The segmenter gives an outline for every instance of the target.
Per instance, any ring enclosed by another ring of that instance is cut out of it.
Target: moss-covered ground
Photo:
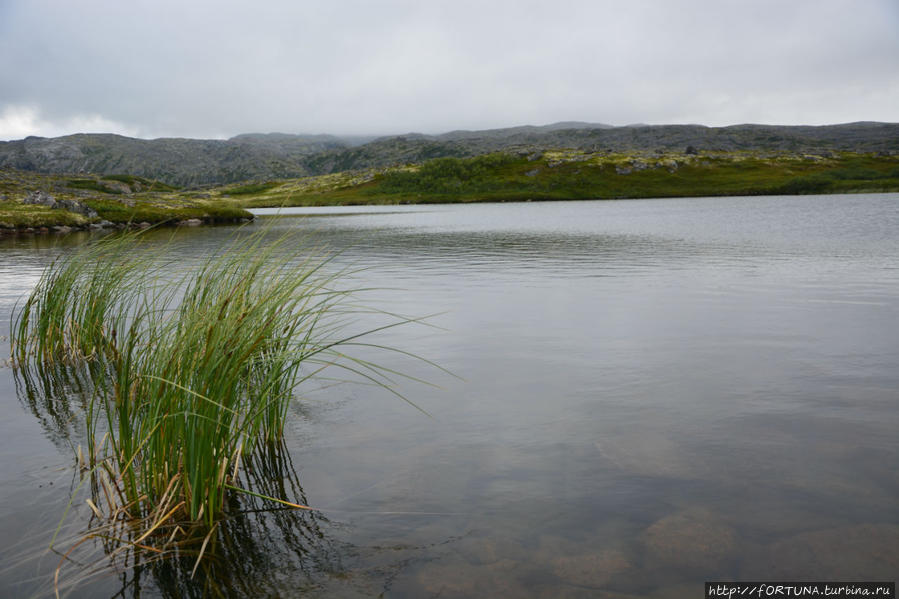
[[[442,158],[416,165],[377,171],[353,172],[211,190],[213,196],[231,198],[244,207],[467,202],[546,200],[605,199],[746,195],[776,195],[899,191],[899,156],[844,153],[803,154],[711,153],[594,154],[575,151],[547,151],[528,155],[495,154],[466,159]]]
[[[117,225],[145,223],[156,224],[198,219],[205,222],[230,222],[253,217],[234,201],[215,195],[196,192],[186,192],[161,183],[127,175],[112,175],[101,177],[87,175],[71,176],[46,175],[12,170],[0,170],[0,230],[42,229],[57,226],[84,227],[104,221]],[[30,204],[23,201],[35,191],[42,191],[57,200],[75,200],[97,212],[97,216],[92,218],[70,210]]]

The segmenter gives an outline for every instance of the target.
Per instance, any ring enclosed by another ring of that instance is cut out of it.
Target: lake
[[[328,268],[356,268],[346,281],[363,305],[428,321],[384,330],[375,340],[433,361],[457,377],[403,355],[359,347],[360,355],[433,384],[404,381],[398,388],[417,408],[378,387],[325,381],[304,387],[291,415],[285,451],[269,464],[279,492],[323,511],[298,513],[262,502],[231,517],[216,566],[192,580],[181,566],[112,567],[98,542],[91,564],[65,563],[59,575],[68,597],[202,597],[204,578],[215,577],[218,592],[225,597],[700,597],[705,580],[895,580],[899,558],[899,194],[288,209],[303,216],[258,219],[249,229],[270,226],[272,236],[289,229],[307,233],[309,247],[339,252]],[[63,556],[46,550],[79,479],[73,449],[81,440],[77,392],[52,399],[27,395],[7,365],[0,369],[0,535],[0,596],[52,596],[54,571]],[[10,314],[52,259],[89,238],[85,235],[0,240],[0,335],[7,350]],[[236,229],[214,227],[151,232],[188,263],[221,246]],[[70,539],[89,524],[90,510],[78,501],[60,526],[60,539]],[[360,314],[358,328],[377,321],[378,315]]]

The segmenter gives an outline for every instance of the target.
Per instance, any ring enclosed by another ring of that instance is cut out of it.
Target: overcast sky
[[[899,122],[899,0],[476,0],[393,1],[333,0],[178,1],[0,0],[0,140],[85,132],[111,132],[140,137],[226,137],[245,132],[376,134],[477,129],[575,120],[622,125],[634,123],[697,123],[716,126],[742,123],[827,124],[865,120]]]

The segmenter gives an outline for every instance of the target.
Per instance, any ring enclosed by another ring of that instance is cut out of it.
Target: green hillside
[[[649,198],[732,195],[763,195],[899,191],[899,156],[849,153],[797,154],[772,154],[741,152],[617,154],[570,150],[511,154],[499,153],[470,158],[439,158],[421,164],[378,171],[373,170],[217,189],[215,195],[233,198],[246,207],[298,205],[432,203],[502,201]]]

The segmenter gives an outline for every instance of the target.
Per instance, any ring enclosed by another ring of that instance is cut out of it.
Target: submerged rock
[[[633,567],[622,552],[615,550],[604,550],[600,552],[580,555],[559,557],[552,560],[553,573],[564,581],[574,585],[597,588],[607,584],[615,575],[630,571]]]
[[[537,599],[646,599],[636,595],[592,588],[584,588],[575,586],[563,585],[538,585],[529,590],[528,597],[533,597]]]
[[[723,522],[710,511],[703,509],[691,509],[667,516],[655,522],[643,534],[648,557],[662,565],[683,569],[710,573],[719,571],[735,555],[737,544],[737,536],[735,530]]]
[[[893,580],[899,570],[899,524],[863,524],[802,533],[777,542],[769,546],[765,555],[756,563],[743,568],[746,574],[759,574],[763,572],[775,579],[844,580]]]
[[[429,596],[438,596],[442,598],[459,597],[525,597],[529,595],[528,589],[518,580],[520,567],[518,562],[512,560],[504,559],[489,565],[483,566],[474,566],[460,560],[443,560],[425,565],[418,573],[418,582],[421,588],[427,592]]]
[[[708,466],[700,460],[689,453],[683,445],[658,434],[649,435],[604,435],[601,440],[594,443],[601,456],[612,465],[625,472],[644,476],[667,477],[687,480],[708,478]]]
[[[506,559],[517,560],[527,560],[531,553],[524,548],[522,544],[511,539],[502,538],[470,537],[461,540],[453,545],[457,555],[474,565],[489,565]]]
[[[661,587],[649,594],[644,596],[643,599],[682,599],[686,597],[700,597],[704,595],[704,588],[702,583],[680,583]]]

